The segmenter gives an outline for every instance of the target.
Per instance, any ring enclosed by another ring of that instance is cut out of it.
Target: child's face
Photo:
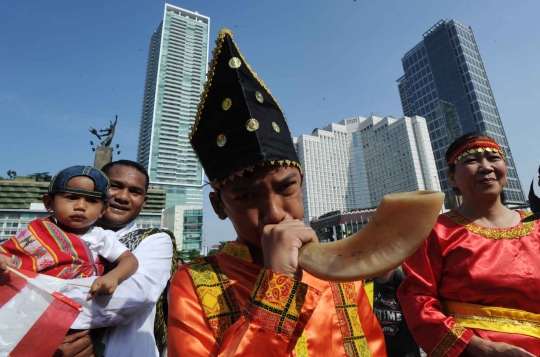
[[[78,194],[65,192],[65,193],[56,193],[52,199],[49,195],[43,195],[43,201],[48,211],[53,213],[60,227],[71,233],[80,234],[85,234],[88,228],[92,225],[100,218],[106,207],[101,199]],[[94,190],[94,184],[93,180],[85,176],[78,176],[71,179],[66,183],[68,187],[85,189],[86,190]]]
[[[254,172],[235,179],[226,183],[220,190],[221,200],[215,192],[210,194],[210,200],[217,215],[222,219],[229,218],[241,240],[247,241],[261,249],[261,239],[264,227],[269,224],[276,224],[285,220],[302,219],[304,213],[301,188],[302,178],[299,170],[293,167],[271,166],[255,167]]]

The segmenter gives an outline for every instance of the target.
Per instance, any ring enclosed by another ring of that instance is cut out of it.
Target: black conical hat
[[[212,188],[218,189],[229,180],[242,175],[246,170],[251,172],[256,165],[292,165],[301,169],[291,135],[281,108],[264,83],[250,67],[234,42],[232,31],[225,29],[219,32],[203,93],[198,108],[195,124],[190,135],[191,144],[211,182]]]

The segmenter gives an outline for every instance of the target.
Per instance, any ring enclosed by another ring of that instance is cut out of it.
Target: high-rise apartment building
[[[203,171],[190,145],[188,136],[196,114],[197,108],[206,78],[208,55],[210,19],[205,16],[170,5],[166,4],[162,22],[151,38],[146,75],[139,139],[137,159],[149,172],[151,186],[162,188],[167,192],[167,208],[177,205],[202,206],[202,197]]]
[[[357,202],[354,196],[353,180],[350,174],[350,166],[348,137],[346,125],[336,124],[331,124],[322,129],[315,129],[311,135],[302,135],[294,140],[297,153],[305,175],[302,189],[304,210],[304,222],[307,223],[314,218],[331,211],[353,209],[357,207]]]
[[[187,207],[195,211],[202,210],[202,188],[204,176],[203,170],[189,142],[189,134],[197,112],[197,108],[206,78],[209,47],[209,36],[210,18],[169,4],[165,4],[163,20],[151,38],[147,67],[138,147],[137,160],[148,170],[152,187],[161,188],[166,191],[166,209],[178,206]],[[180,227],[175,227],[175,232],[180,248],[187,239],[189,248],[202,250],[202,232],[189,233]],[[172,210],[172,212],[180,212],[183,220],[184,209]]]
[[[398,88],[405,116],[419,115],[426,118],[441,186],[447,195],[451,206],[455,205],[453,192],[447,176],[447,165],[444,158],[445,151],[453,140],[465,133],[479,130],[487,132],[499,143],[505,153],[508,170],[508,178],[505,190],[506,202],[512,204],[524,204],[525,199],[506,136],[479,50],[472,29],[466,27],[454,20],[441,20],[423,35],[423,40],[406,53],[402,59],[403,68],[405,73],[398,81]]]
[[[346,211],[376,207],[384,195],[389,193],[419,190],[440,190],[435,162],[425,119],[417,116],[411,118],[405,117],[398,120],[390,117],[384,118],[372,116],[368,118],[359,117],[342,120],[339,124],[331,124],[321,129],[315,129],[311,135],[303,135],[294,139],[300,162],[303,166],[305,175],[303,187],[304,219],[306,223],[326,213],[334,211]]]

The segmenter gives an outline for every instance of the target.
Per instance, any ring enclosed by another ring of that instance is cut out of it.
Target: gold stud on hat
[[[232,57],[229,61],[229,67],[235,69],[240,67],[242,63],[240,59],[236,57]]]
[[[225,112],[226,111],[231,108],[232,104],[232,100],[229,98],[225,98],[222,102],[222,108]]]
[[[226,143],[227,140],[225,135],[224,134],[220,134],[219,136],[218,134],[217,140],[216,142],[219,147],[223,147]]]
[[[262,94],[258,91],[256,91],[255,94],[256,98],[259,103],[263,103],[264,102],[264,98]]]
[[[274,130],[278,133],[280,132],[280,128],[278,124],[274,122],[272,122],[272,126]]]
[[[255,119],[252,118],[248,120],[246,124],[246,129],[251,132],[256,131],[259,127],[259,122]]]

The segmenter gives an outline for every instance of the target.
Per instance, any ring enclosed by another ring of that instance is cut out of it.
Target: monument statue
[[[90,126],[89,132],[94,135],[100,140],[99,145],[95,145],[93,141],[89,141],[92,147],[92,151],[95,151],[94,166],[95,168],[100,169],[106,164],[112,161],[112,158],[114,149],[112,146],[112,141],[115,133],[115,129],[117,124],[118,117],[116,114],[114,122],[110,121],[109,128],[103,129],[98,130]],[[116,149],[118,149],[120,145],[116,144]],[[116,152],[119,156],[120,151]]]
[[[110,125],[108,129],[100,129],[99,132],[94,128],[91,127],[89,130],[92,134],[96,136],[100,140],[105,136],[106,136],[104,140],[99,144],[104,147],[110,147],[115,133],[115,129],[117,122],[117,115],[116,115],[114,123],[110,120]]]

